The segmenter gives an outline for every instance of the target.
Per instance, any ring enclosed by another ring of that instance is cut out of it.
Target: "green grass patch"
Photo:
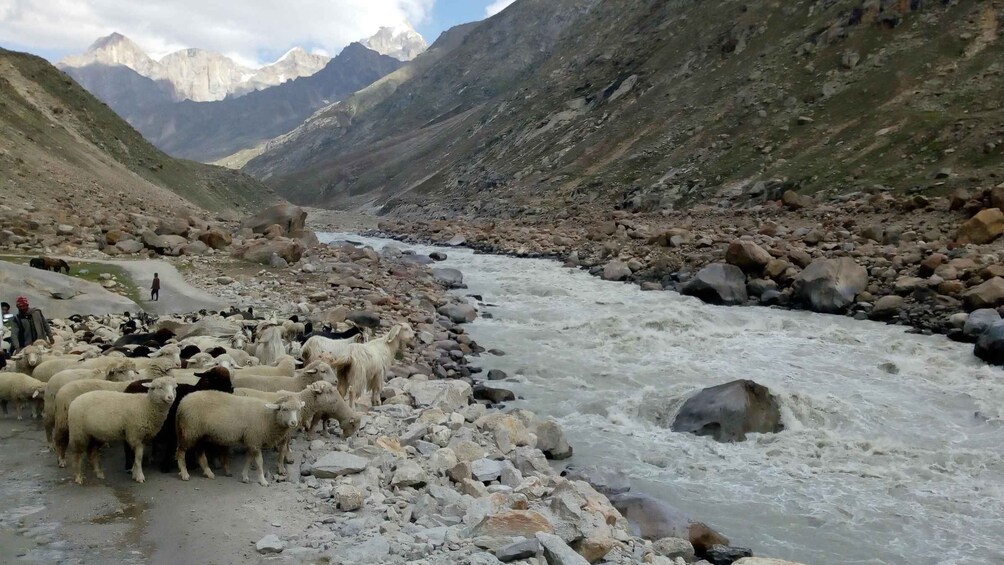
[[[109,291],[122,295],[142,306],[140,290],[126,270],[116,265],[83,261],[76,261],[68,260],[67,262],[70,266],[70,276],[98,284],[102,282],[101,275],[110,274],[119,285]],[[26,256],[6,256],[0,255],[0,260],[21,265],[28,265],[32,257]]]

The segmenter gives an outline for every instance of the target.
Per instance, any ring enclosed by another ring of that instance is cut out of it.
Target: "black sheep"
[[[125,335],[114,342],[113,346],[138,345],[148,345],[151,341],[157,349],[176,336],[170,329],[163,328],[153,333],[140,333]]]
[[[351,338],[363,332],[358,326],[352,326],[350,329],[344,332],[338,332],[323,330],[316,332],[306,333],[297,340],[302,344],[305,344],[310,337],[317,336],[338,340]]]
[[[195,385],[183,383],[178,383],[175,400],[170,409],[163,425],[152,441],[151,459],[160,458],[160,468],[162,472],[171,472],[177,443],[175,420],[179,404],[184,397],[193,392],[204,390],[211,390],[232,393],[234,389],[229,370],[224,367],[213,367],[204,372],[194,374],[199,379]],[[151,380],[145,379],[132,382],[125,389],[125,393],[144,393],[148,390],[143,385]],[[124,444],[126,470],[131,470],[134,455],[128,444]]]

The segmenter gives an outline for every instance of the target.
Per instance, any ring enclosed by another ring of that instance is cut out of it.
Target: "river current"
[[[418,246],[346,234],[322,234],[322,241],[346,239],[380,248],[389,244],[423,253],[445,251],[450,259],[435,265],[460,269],[469,288],[458,293],[483,296],[485,316],[465,328],[478,343],[507,352],[504,356],[485,355],[474,363],[506,371],[512,379],[499,382],[522,398],[515,404],[559,420],[576,452],[571,462],[619,468],[631,478],[634,489],[660,497],[725,534],[736,545],[751,547],[758,554],[817,564],[1002,564],[1004,553],[1004,371],[984,365],[972,355],[972,346],[906,333],[905,328],[835,316],[760,308],[712,306],[671,292],[643,292],[634,285],[607,282],[551,261],[476,254],[467,249]],[[746,442],[728,444],[668,430],[681,403],[697,390],[737,379],[751,379],[770,388],[782,401],[783,433],[751,436]]]

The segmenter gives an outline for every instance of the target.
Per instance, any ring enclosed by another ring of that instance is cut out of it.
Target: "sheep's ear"
[[[41,393],[42,395],[41,391],[37,390],[35,390],[34,392],[33,390],[32,398],[36,398],[40,396]]]
[[[152,388],[154,384],[150,383],[142,383],[142,386],[148,389]]]
[[[276,404],[272,403],[268,403],[264,405],[267,409],[272,410],[279,410],[280,406]]]
[[[390,330],[387,335],[388,341],[394,340],[399,334],[401,330],[401,326],[395,324]]]
[[[311,369],[309,369],[305,371],[305,373],[310,374],[315,374],[319,371],[315,368]]]

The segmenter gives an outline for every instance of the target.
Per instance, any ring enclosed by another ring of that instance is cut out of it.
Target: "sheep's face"
[[[144,383],[144,387],[148,388],[148,393],[153,400],[162,404],[169,405],[173,403],[176,397],[176,391],[177,385],[175,379],[170,377],[160,377],[148,383]]]
[[[120,382],[136,380],[138,377],[134,364],[130,361],[126,361],[110,369],[108,375],[108,380]]]
[[[298,399],[288,397],[283,399],[277,404],[270,403],[265,405],[266,408],[275,411],[275,418],[278,425],[289,429],[295,429],[299,424],[299,412],[306,404]]]
[[[27,347],[22,357],[28,367],[34,368],[40,363],[41,359],[41,355],[39,350],[35,347]]]
[[[361,426],[361,417],[357,415],[354,415],[345,422],[340,424],[343,438],[348,438],[355,434]]]

